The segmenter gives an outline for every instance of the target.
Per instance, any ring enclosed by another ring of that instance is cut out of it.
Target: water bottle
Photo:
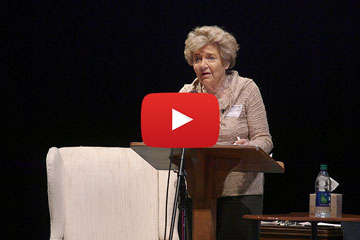
[[[330,217],[330,212],[331,196],[330,191],[331,193],[331,183],[329,175],[327,171],[327,165],[325,164],[321,164],[320,167],[320,171],[316,179],[315,184],[316,201],[315,206],[315,216],[318,217],[324,218],[326,217]]]

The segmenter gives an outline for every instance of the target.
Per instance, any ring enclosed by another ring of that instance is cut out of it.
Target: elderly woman
[[[252,79],[239,76],[238,72],[230,69],[235,65],[236,55],[239,48],[233,35],[216,26],[205,26],[196,28],[188,34],[185,44],[184,56],[186,60],[194,69],[197,78],[190,84],[186,84],[179,92],[189,92],[194,91],[213,94],[217,97],[220,109],[220,130],[218,144],[236,144],[253,145],[262,148],[265,152],[269,153],[273,147],[272,140],[269,130],[265,109],[259,89]],[[243,214],[261,214],[263,206],[263,192],[264,178],[263,173],[252,173],[232,172],[228,176],[224,184],[222,196],[218,201],[217,234],[217,239],[246,239],[253,240],[259,238],[259,225],[254,221],[241,219]]]

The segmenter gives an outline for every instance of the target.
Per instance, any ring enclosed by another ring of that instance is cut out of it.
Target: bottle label
[[[330,207],[331,198],[330,194],[331,196],[330,192],[322,192],[320,191],[316,193],[316,206],[319,207]]]

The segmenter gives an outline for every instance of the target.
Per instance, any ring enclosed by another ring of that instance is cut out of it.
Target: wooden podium
[[[261,149],[254,146],[215,145],[213,147],[205,148],[198,148],[186,149],[184,164],[186,173],[187,189],[193,201],[193,229],[192,227],[193,240],[216,240],[216,201],[221,195],[223,188],[223,184],[226,178],[231,171],[248,172],[283,173],[284,169],[283,163],[277,162]],[[144,143],[136,142],[131,142],[130,147],[156,169],[161,170],[167,170],[169,166],[170,148],[155,148],[146,146]],[[173,155],[174,163],[179,164],[181,149],[173,149]]]

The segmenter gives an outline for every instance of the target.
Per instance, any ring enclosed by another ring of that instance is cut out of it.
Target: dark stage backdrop
[[[177,92],[185,83],[189,83],[196,77],[191,67],[186,64],[183,55],[184,41],[190,29],[202,25],[219,25],[235,35],[240,45],[235,69],[242,75],[253,79],[259,86],[266,106],[270,128],[274,143],[274,158],[285,163],[286,173],[280,175],[266,174],[264,213],[286,213],[292,211],[308,211],[308,195],[314,191],[314,181],[321,163],[328,163],[330,175],[341,183],[336,192],[343,194],[343,212],[360,214],[359,206],[360,198],[358,129],[359,125],[359,22],[357,18],[359,11],[358,1],[193,1],[88,1],[33,1],[9,2],[8,41],[5,46],[7,54],[5,61],[8,77],[3,88],[6,121],[4,126],[7,131],[2,159],[6,205],[4,221],[10,234],[8,239],[47,239],[49,235],[49,221],[45,159],[48,149],[53,146],[115,146],[128,147],[131,141],[141,141],[140,122],[140,108],[142,99],[147,93],[162,92]]]

